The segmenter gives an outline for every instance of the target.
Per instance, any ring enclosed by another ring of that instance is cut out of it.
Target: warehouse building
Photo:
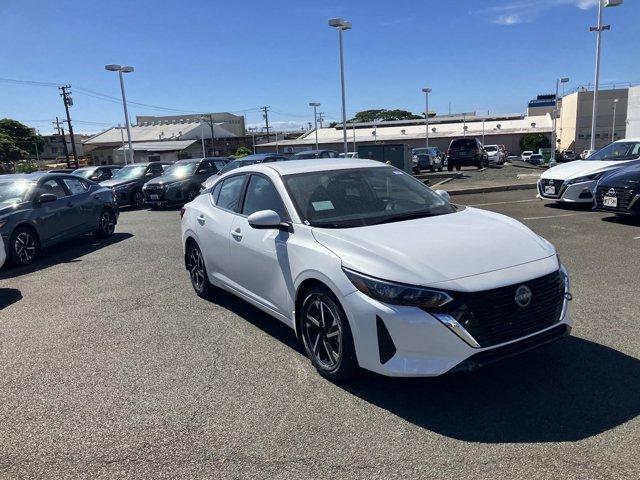
[[[429,117],[429,145],[437,147],[444,151],[448,148],[452,139],[466,136],[475,137],[485,144],[504,144],[510,153],[520,154],[520,141],[524,135],[531,133],[541,133],[551,139],[552,122],[550,114],[533,116],[520,114],[500,115],[479,115],[473,112],[458,114]],[[358,145],[374,143],[403,143],[413,147],[423,147],[425,143],[425,120],[420,120],[396,121],[368,123],[347,123],[347,136],[350,151],[356,151]],[[286,140],[261,144],[256,147],[257,152],[277,151],[285,153],[290,153],[315,148],[316,137],[314,129],[293,140]],[[339,124],[334,127],[318,128],[318,143],[320,148],[343,151],[343,126]]]

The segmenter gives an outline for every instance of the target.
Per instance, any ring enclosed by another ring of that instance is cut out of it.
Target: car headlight
[[[348,278],[357,289],[368,296],[384,303],[413,306],[425,308],[432,308],[436,309],[444,306],[453,301],[453,298],[445,292],[421,287],[391,282],[367,276],[363,274],[344,268],[343,270]]]
[[[597,173],[588,175],[575,178],[568,181],[567,183],[570,184],[580,183],[584,182],[593,181],[600,179],[604,174],[604,172],[599,172]]]

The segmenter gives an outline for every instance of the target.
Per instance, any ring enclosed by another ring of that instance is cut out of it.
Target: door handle
[[[237,229],[231,232],[232,237],[237,240],[241,240],[243,236],[239,227]]]
[[[205,217],[203,215],[199,215],[197,218],[197,220],[200,225],[204,225],[205,223]]]

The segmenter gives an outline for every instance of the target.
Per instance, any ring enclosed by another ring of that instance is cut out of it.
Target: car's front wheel
[[[144,196],[142,190],[136,190],[132,193],[132,197],[131,204],[134,208],[138,209],[143,207],[144,205]]]
[[[209,281],[202,253],[198,245],[195,241],[190,241],[187,248],[186,257],[186,267],[189,273],[192,286],[197,295],[203,298],[208,298],[212,291],[213,287]]]
[[[325,288],[314,287],[307,292],[302,304],[301,315],[301,335],[306,352],[312,363],[319,373],[326,378],[335,381],[343,381],[352,377],[357,372],[357,363],[352,335],[346,315],[339,304]]]
[[[101,212],[98,224],[98,228],[95,234],[100,238],[106,238],[113,235],[115,230],[116,220],[114,213],[108,208],[106,208]]]
[[[33,262],[38,256],[40,249],[38,238],[32,229],[27,227],[19,227],[15,229],[10,238],[10,245],[9,254],[11,262],[15,265],[24,266]]]

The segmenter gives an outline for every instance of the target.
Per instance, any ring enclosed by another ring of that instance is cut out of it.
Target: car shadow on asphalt
[[[606,222],[637,227],[640,226],[640,217],[636,216],[620,216],[615,215],[611,216],[607,216],[602,218],[601,220]]]
[[[0,288],[0,310],[1,310],[19,301],[23,298],[20,290],[12,288]]]
[[[599,434],[635,418],[640,412],[640,360],[603,345],[575,337],[568,337],[557,342],[470,373],[455,374],[429,379],[393,379],[367,373],[353,383],[342,385],[345,390],[418,426],[449,437],[469,442],[504,443],[573,442]]]
[[[134,236],[133,234],[124,232],[116,232],[110,237],[103,239],[99,239],[91,235],[87,235],[55,245],[42,251],[40,257],[30,265],[23,267],[13,267],[9,266],[0,270],[0,280],[14,278],[48,268],[56,264],[78,262],[80,257],[93,252],[128,239]]]
[[[544,203],[544,207],[552,209],[574,211],[582,211],[586,212],[588,211],[592,211],[593,204],[589,203],[585,204],[579,203],[550,202],[548,203]]]

